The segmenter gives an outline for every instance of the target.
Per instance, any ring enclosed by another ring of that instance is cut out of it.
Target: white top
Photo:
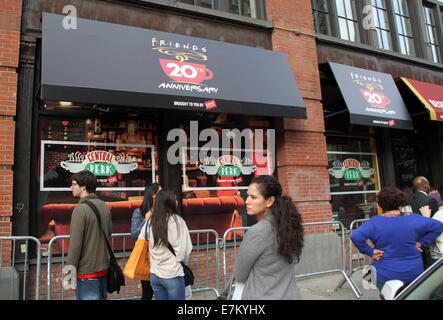
[[[167,246],[161,245],[154,247],[154,241],[149,241],[150,272],[161,278],[165,278],[168,279],[184,275],[180,262],[187,260],[192,250],[192,243],[187,226],[183,218],[177,215],[172,215],[168,221],[168,240],[177,255],[175,257]],[[150,223],[145,223],[140,233],[139,238],[145,240],[153,239],[152,229]],[[146,225],[149,225],[148,239],[144,238]]]
[[[443,233],[435,239],[435,240],[431,245],[431,257],[434,259],[440,259],[443,255]],[[443,205],[441,206],[440,206],[438,211],[436,212],[432,218],[437,220],[443,223]]]

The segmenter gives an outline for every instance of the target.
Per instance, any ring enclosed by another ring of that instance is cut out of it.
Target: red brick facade
[[[285,53],[307,107],[307,119],[281,119],[277,134],[277,152],[279,177],[286,193],[292,196],[299,206],[305,222],[330,220],[331,216],[329,181],[327,170],[327,158],[320,84],[313,25],[310,2],[305,0],[293,0],[289,1],[267,0],[268,19],[276,25],[272,35],[272,46],[273,50]],[[21,6],[21,0],[0,0],[0,140],[0,166],[1,174],[0,235],[11,235],[10,217],[12,213],[12,168],[14,152],[14,139],[15,123],[13,118],[15,114],[17,91],[17,72],[19,53]],[[290,30],[299,29],[303,34],[297,35]],[[319,213],[320,206],[324,212]]]
[[[323,108],[322,110],[320,81],[317,58],[311,7],[309,1],[301,0],[282,1],[274,0],[267,0],[267,7],[268,19],[274,22],[275,28],[272,37],[273,50],[285,53],[306,105],[307,109],[307,119],[283,119],[278,129],[277,148],[277,164],[279,179],[284,188],[284,192],[292,196],[304,218],[304,222],[331,221],[331,212],[329,184],[329,176],[327,170],[327,151],[324,133]],[[292,30],[299,29],[302,34],[296,35]]]
[[[17,87],[18,76],[17,72],[19,57],[20,32],[22,5],[22,0],[0,0],[0,236],[10,236],[12,231],[11,217],[12,213],[13,175],[12,167],[14,160],[14,147],[15,125],[14,117],[16,113]]]
[[[307,108],[307,119],[279,119],[277,125],[277,166],[279,179],[283,186],[284,192],[292,197],[304,218],[304,222],[331,221],[331,210],[327,161],[325,131],[321,98],[320,82],[310,0],[266,0],[268,20],[273,22],[275,26],[272,35],[272,50],[285,53]],[[8,236],[12,234],[11,216],[13,209],[12,205],[15,124],[14,119],[17,101],[17,72],[19,57],[20,27],[22,0],[0,0],[0,196],[0,236]],[[191,16],[175,17],[164,12],[145,10],[130,6],[124,8],[126,14],[116,14],[119,5],[112,2],[106,3],[107,14],[102,13],[105,3],[92,1],[85,6],[85,1],[79,0],[67,1],[40,1],[42,10],[61,14],[64,4],[77,5],[79,17],[90,18],[100,12],[97,16],[105,17],[108,22],[138,26],[137,19],[149,21],[144,27],[179,33],[182,26],[188,26],[193,36],[271,49],[268,30],[250,29],[247,37],[242,35],[241,26],[224,24],[222,29],[213,21],[198,24]],[[40,280],[41,298],[47,298],[46,279],[46,268],[43,264]],[[59,298],[61,275],[53,275],[53,298]],[[31,278],[29,292],[31,298],[34,291],[35,278]],[[210,285],[214,286],[215,269],[210,269]],[[293,30],[298,29],[303,33],[299,35],[285,29]],[[221,263],[219,263],[220,281],[223,281]],[[53,265],[53,271],[60,269],[60,265]],[[228,265],[229,274],[233,267],[232,263]],[[165,25],[170,20],[173,27]],[[227,33],[228,27],[234,31]],[[137,291],[140,295],[139,281]]]

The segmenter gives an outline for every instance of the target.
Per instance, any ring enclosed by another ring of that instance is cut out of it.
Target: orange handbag
[[[130,279],[145,280],[150,281],[150,271],[149,248],[149,242],[142,239],[138,239],[126,264],[123,273]]]

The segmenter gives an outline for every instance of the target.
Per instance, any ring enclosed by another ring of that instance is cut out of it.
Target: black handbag
[[[185,287],[194,284],[194,276],[192,271],[189,266],[187,266],[184,262],[180,262],[183,268],[184,273],[184,277]],[[172,247],[170,243],[168,243],[168,248],[174,256],[176,256],[175,252]]]
[[[97,207],[91,202],[87,200],[83,202],[88,205],[92,209],[96,216],[98,221],[99,226],[103,233],[110,257],[110,265],[108,269],[107,280],[107,292],[111,294],[116,291],[119,293],[120,291],[120,287],[125,285],[125,278],[123,273],[115,258],[115,257],[107,239],[107,237],[102,227],[101,221]]]

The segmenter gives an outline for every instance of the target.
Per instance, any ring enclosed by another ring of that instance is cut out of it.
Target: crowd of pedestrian
[[[301,298],[295,275],[296,264],[300,261],[304,243],[302,218],[290,196],[282,194],[282,186],[275,177],[263,175],[253,179],[248,188],[245,205],[247,214],[257,217],[258,222],[247,231],[240,246],[233,276],[235,284],[234,299],[263,300],[295,300]],[[376,271],[377,287],[381,290],[386,281],[397,279],[409,284],[429,266],[443,256],[443,205],[440,193],[432,189],[426,177],[415,177],[414,182],[415,193],[409,199],[404,192],[395,187],[383,187],[377,197],[377,202],[383,213],[371,218],[351,234],[351,240],[361,253],[373,258],[372,265]],[[134,240],[141,239],[149,242],[150,280],[141,280],[142,300],[184,300],[186,296],[184,264],[188,264],[192,246],[189,230],[184,220],[179,214],[177,197],[174,192],[164,189],[158,184],[154,183],[145,188],[142,205],[133,212],[131,223],[131,236]],[[95,193],[97,178],[90,172],[85,170],[71,176],[71,193],[80,199],[72,214],[70,229],[70,240],[67,263],[75,268],[77,277],[75,293],[78,300],[105,300],[107,296],[107,276],[109,261],[106,242],[111,235],[112,224],[109,208]],[[87,202],[92,202],[99,212],[97,217]]]
[[[443,256],[443,218],[443,208],[440,193],[432,189],[427,179],[420,175],[413,180],[414,192],[410,200],[404,192],[393,186],[382,188],[377,197],[377,202],[383,211],[383,215],[378,215],[371,218],[351,234],[351,240],[361,253],[373,258],[371,265],[375,267],[376,273],[377,288],[381,291],[386,281],[393,280],[400,280],[406,286],[421,274],[427,268]],[[409,206],[410,212],[401,209]]]

